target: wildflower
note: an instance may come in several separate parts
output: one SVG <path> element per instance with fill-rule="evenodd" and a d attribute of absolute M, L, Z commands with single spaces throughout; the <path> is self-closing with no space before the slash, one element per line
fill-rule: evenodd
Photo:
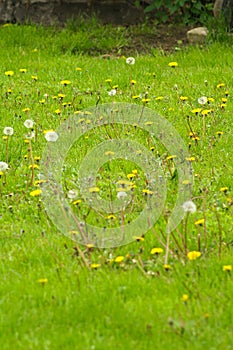
<path fill-rule="evenodd" d="M 100 188 L 98 187 L 91 187 L 93 188 L 89 188 L 89 192 L 92 193 L 96 193 L 100 191 Z"/>
<path fill-rule="evenodd" d="M 190 200 L 183 203 L 185 204 L 182 205 L 184 212 L 188 212 L 192 213 L 196 212 L 196 206 L 194 202 Z"/>
<path fill-rule="evenodd" d="M 6 71 L 5 74 L 7 76 L 13 76 L 14 74 L 14 72 L 12 71 Z"/>
<path fill-rule="evenodd" d="M 176 62 L 171 62 L 167 65 L 170 67 L 174 68 L 178 66 L 178 63 Z"/>
<path fill-rule="evenodd" d="M 126 63 L 130 65 L 134 65 L 135 63 L 135 58 L 133 57 L 129 57 L 126 59 Z"/>
<path fill-rule="evenodd" d="M 206 109 L 201 112 L 201 114 L 204 115 L 202 116 L 207 115 L 211 112 L 213 111 L 210 109 Z"/>
<path fill-rule="evenodd" d="M 14 129 L 11 127 L 5 127 L 3 131 L 4 134 L 8 136 L 10 136 L 14 134 Z"/>
<path fill-rule="evenodd" d="M 151 101 L 150 100 L 149 98 L 143 98 L 142 101 L 143 103 L 147 103 Z"/>
<path fill-rule="evenodd" d="M 105 155 L 109 156 L 113 156 L 115 153 L 111 151 L 107 151 L 106 150 Z"/>
<path fill-rule="evenodd" d="M 34 75 L 32 75 L 31 78 L 35 81 L 39 80 L 38 79 L 38 77 Z"/>
<path fill-rule="evenodd" d="M 120 263 L 124 261 L 124 256 L 119 256 L 115 258 L 114 261 L 118 263 Z"/>
<path fill-rule="evenodd" d="M 167 264 L 163 264 L 165 265 L 163 266 L 166 271 L 168 271 L 172 269 L 171 265 Z"/>
<path fill-rule="evenodd" d="M 30 111 L 30 108 L 27 107 L 25 108 L 21 111 L 25 112 L 25 113 Z"/>
<path fill-rule="evenodd" d="M 34 121 L 30 119 L 26 119 L 24 122 L 24 126 L 29 129 L 31 129 L 33 127 L 34 123 Z"/>
<path fill-rule="evenodd" d="M 72 204 L 75 205 L 79 204 L 83 201 L 80 199 L 73 201 Z"/>
<path fill-rule="evenodd" d="M 181 299 L 183 302 L 187 302 L 187 301 L 189 298 L 190 297 L 186 294 L 183 294 L 181 298 Z"/>
<path fill-rule="evenodd" d="M 33 131 L 29 131 L 25 136 L 26 140 L 25 141 L 26 143 L 30 142 L 27 140 L 33 139 L 35 137 L 35 133 Z"/>
<path fill-rule="evenodd" d="M 188 99 L 188 97 L 186 96 L 180 96 L 180 100 L 183 101 L 187 101 Z"/>
<path fill-rule="evenodd" d="M 223 271 L 229 272 L 232 271 L 232 265 L 224 265 L 223 267 Z"/>
<path fill-rule="evenodd" d="M 49 142 L 56 142 L 58 138 L 58 134 L 54 131 L 53 132 L 49 131 L 45 134 L 46 141 L 47 140 Z"/>
<path fill-rule="evenodd" d="M 163 253 L 163 249 L 158 247 L 159 248 L 152 248 L 150 252 L 151 255 L 155 255 L 156 254 L 157 255 Z"/>
<path fill-rule="evenodd" d="M 39 103 L 44 104 L 45 103 L 45 99 L 41 99 L 43 100 L 39 100 Z"/>
<path fill-rule="evenodd" d="M 219 83 L 217 86 L 217 88 L 221 88 L 225 86 L 225 84 L 223 83 Z"/>
<path fill-rule="evenodd" d="M 136 95 L 132 96 L 132 99 L 139 99 L 140 97 L 140 95 Z"/>
<path fill-rule="evenodd" d="M 62 85 L 66 86 L 71 84 L 71 81 L 67 80 L 63 80 L 59 83 Z"/>
<path fill-rule="evenodd" d="M 227 98 L 223 98 L 220 100 L 224 103 L 228 102 L 227 101 Z"/>
<path fill-rule="evenodd" d="M 126 197 L 127 195 L 127 193 L 123 191 L 119 191 L 117 194 L 117 198 L 120 199 L 122 199 Z"/>
<path fill-rule="evenodd" d="M 196 114 L 196 115 L 201 112 L 201 108 L 198 108 L 194 109 L 190 112 L 195 114 Z"/>
<path fill-rule="evenodd" d="M 30 164 L 29 167 L 29 169 L 39 169 L 40 168 L 39 165 L 35 164 Z"/>
<path fill-rule="evenodd" d="M 55 112 L 55 113 L 59 115 L 61 112 L 61 110 L 60 109 L 56 109 Z"/>
<path fill-rule="evenodd" d="M 228 191 L 228 187 L 223 187 L 219 189 L 221 190 L 220 191 L 224 193 L 226 193 Z"/>
<path fill-rule="evenodd" d="M 132 237 L 138 242 L 143 242 L 145 240 L 144 237 L 138 236 L 134 236 L 136 237 Z"/>
<path fill-rule="evenodd" d="M 69 199 L 74 199 L 77 195 L 77 191 L 73 190 L 69 190 L 67 195 Z"/>
<path fill-rule="evenodd" d="M 136 83 L 136 80 L 133 80 L 133 79 L 129 82 L 133 85 L 137 84 Z"/>
<path fill-rule="evenodd" d="M 117 92 L 117 90 L 115 89 L 113 89 L 109 91 L 108 94 L 110 96 L 115 96 Z"/>
<path fill-rule="evenodd" d="M 39 196 L 40 196 L 41 192 L 42 193 L 41 189 L 38 189 L 34 190 L 30 192 L 30 196 L 34 197 Z"/>
<path fill-rule="evenodd" d="M 142 192 L 146 195 L 152 195 L 154 192 L 150 190 L 146 189 L 143 189 Z"/>
<path fill-rule="evenodd" d="M 201 252 L 197 251 L 192 251 L 188 253 L 187 256 L 189 260 L 195 260 L 201 256 Z"/>
<path fill-rule="evenodd" d="M 44 284 L 48 283 L 48 279 L 46 278 L 41 278 L 40 280 L 39 278 L 37 282 L 41 284 Z"/>
<path fill-rule="evenodd" d="M 0 171 L 3 172 L 5 172 L 8 168 L 9 170 L 8 164 L 6 162 L 0 161 Z"/>
<path fill-rule="evenodd" d="M 133 173 L 129 173 L 128 175 L 127 173 L 127 177 L 128 179 L 132 179 L 137 175 Z"/>
<path fill-rule="evenodd" d="M 93 263 L 90 265 L 91 269 L 96 269 L 100 267 L 101 265 L 97 263 Z"/>
<path fill-rule="evenodd" d="M 112 220 L 116 219 L 116 216 L 112 214 L 111 214 L 107 216 L 107 219 Z"/>
<path fill-rule="evenodd" d="M 201 219 L 195 222 L 196 227 L 197 226 L 202 226 L 204 224 L 205 220 L 206 219 Z"/>
<path fill-rule="evenodd" d="M 186 160 L 191 162 L 194 161 L 195 161 L 195 157 L 187 157 Z"/>
<path fill-rule="evenodd" d="M 163 96 L 159 96 L 155 98 L 156 101 L 160 101 L 163 100 Z"/>
<path fill-rule="evenodd" d="M 205 96 L 201 96 L 203 97 L 198 98 L 198 103 L 202 105 L 206 104 L 207 102 L 207 97 Z"/>
<path fill-rule="evenodd" d="M 22 73 L 26 73 L 27 71 L 27 69 L 23 68 L 18 70 Z"/>
<path fill-rule="evenodd" d="M 176 155 L 173 155 L 166 157 L 166 160 L 171 160 L 177 157 Z"/>
<path fill-rule="evenodd" d="M 222 131 L 218 131 L 216 134 L 219 136 L 223 135 L 223 132 Z"/>
<path fill-rule="evenodd" d="M 209 103 L 214 102 L 214 98 L 209 97 L 208 99 L 207 97 L 207 102 Z"/>
<path fill-rule="evenodd" d="M 78 67 L 75 69 L 78 71 L 82 71 L 82 68 Z"/>
<path fill-rule="evenodd" d="M 86 246 L 88 250 L 92 250 L 94 247 L 94 245 L 90 243 L 89 242 Z"/>

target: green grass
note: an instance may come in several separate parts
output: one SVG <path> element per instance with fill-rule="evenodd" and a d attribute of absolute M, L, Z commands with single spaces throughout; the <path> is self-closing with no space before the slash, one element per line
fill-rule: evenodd
<path fill-rule="evenodd" d="M 232 94 L 232 50 L 231 45 L 214 42 L 201 49 L 190 47 L 173 54 L 163 55 L 154 51 L 146 56 L 135 54 L 136 63 L 132 67 L 126 64 L 121 47 L 127 44 L 123 28 L 114 28 L 108 31 L 97 24 L 90 29 L 97 39 L 94 47 L 87 30 L 87 25 L 81 22 L 79 30 L 69 27 L 56 32 L 54 28 L 11 26 L 0 28 L 0 55 L 1 59 L 0 82 L 1 130 L 0 161 L 8 162 L 10 169 L 0 175 L 0 279 L 0 349 L 123 349 L 232 349 L 232 271 L 223 271 L 224 266 L 233 265 L 232 250 L 232 202 L 232 115 L 233 111 Z M 161 161 L 167 186 L 166 203 L 161 216 L 153 228 L 140 240 L 118 248 L 101 249 L 84 246 L 62 234 L 47 216 L 40 196 L 33 197 L 29 193 L 39 187 L 34 185 L 39 169 L 34 174 L 29 167 L 32 162 L 31 155 L 41 157 L 46 146 L 44 130 L 55 129 L 76 112 L 86 110 L 92 106 L 115 102 L 128 102 L 143 107 L 143 98 L 149 99 L 146 106 L 161 114 L 175 127 L 189 149 L 195 176 L 192 198 L 198 210 L 181 222 L 171 237 L 168 257 L 166 261 L 166 224 L 177 196 L 177 181 L 173 162 L 165 161 L 170 153 L 147 133 L 132 126 L 109 127 L 87 132 L 70 151 L 63 177 L 65 191 L 71 190 L 77 180 L 78 166 L 85 155 L 98 143 L 114 137 L 138 141 Z M 108 161 L 98 173 L 98 184 L 104 199 L 117 195 L 115 182 L 137 169 L 139 174 L 133 182 L 137 185 L 130 210 L 125 212 L 127 220 L 132 220 L 146 201 L 142 191 L 146 185 L 143 169 L 128 161 Z M 116 219 L 108 220 L 103 212 L 95 212 L 83 200 L 78 209 L 82 219 L 100 225 L 119 227 L 120 214 L 116 213 Z M 28 144 L 24 141 L 28 131 L 23 124 L 26 119 L 33 119 L 35 136 Z M 190 262 L 186 252 L 200 250 L 202 255 L 197 259 Z M 102 53 L 107 50 L 118 53 L 109 59 L 103 59 L 97 52 Z M 14 128 L 14 134 L 6 139 L 2 129 L 8 126 Z M 202 96 L 215 99 L 208 104 L 201 106 L 197 101 Z M 196 114 L 191 110 L 198 108 L 211 110 L 208 115 Z M 157 255 L 150 254 L 153 247 L 161 247 L 164 251 Z M 117 84 L 117 94 L 113 97 L 107 94 Z M 174 60 L 179 66 L 173 69 L 167 65 Z M 198 139 L 190 138 L 190 125 Z M 206 219 L 202 227 L 194 223 L 201 219 Z M 71 84 L 63 86 L 61 80 L 70 80 Z M 14 71 L 14 76 L 6 76 L 5 71 Z M 123 262 L 116 262 L 115 257 L 124 257 Z M 97 268 L 91 268 L 93 263 L 99 264 Z M 137 80 L 133 86 L 130 79 Z M 186 96 L 187 100 L 182 101 L 181 96 Z M 223 97 L 228 100 L 223 106 Z M 186 247 L 183 241 L 187 234 Z M 27 69 L 24 74 L 19 69 Z M 66 95 L 59 99 L 58 94 Z"/>

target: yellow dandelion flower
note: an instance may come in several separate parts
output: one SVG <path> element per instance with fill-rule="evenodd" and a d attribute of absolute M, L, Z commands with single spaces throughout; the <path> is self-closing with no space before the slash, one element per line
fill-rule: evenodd
<path fill-rule="evenodd" d="M 143 189 L 142 192 L 146 195 L 152 195 L 154 192 L 150 190 L 146 189 Z"/>
<path fill-rule="evenodd" d="M 13 76 L 14 75 L 14 71 L 6 71 L 5 74 L 7 76 Z"/>
<path fill-rule="evenodd" d="M 143 238 L 145 237 L 137 236 L 132 237 L 138 242 L 144 242 L 145 239 Z"/>
<path fill-rule="evenodd" d="M 119 256 L 115 258 L 114 261 L 118 263 L 119 263 L 123 262 L 125 258 L 123 257 L 125 256 Z"/>
<path fill-rule="evenodd" d="M 182 184 L 187 185 L 191 184 L 190 183 L 190 181 L 188 180 L 184 180 L 183 179 Z"/>
<path fill-rule="evenodd" d="M 83 201 L 80 199 L 73 201 L 72 204 L 75 205 L 79 204 Z"/>
<path fill-rule="evenodd" d="M 107 219 L 112 220 L 116 219 L 116 216 L 112 214 L 111 214 L 107 216 Z"/>
<path fill-rule="evenodd" d="M 190 297 L 186 294 L 183 294 L 181 298 L 181 299 L 183 302 L 187 302 L 187 301 L 189 298 Z"/>
<path fill-rule="evenodd" d="M 137 173 L 138 175 L 138 170 L 137 169 L 133 169 L 131 173 L 136 175 Z"/>
<path fill-rule="evenodd" d="M 228 187 L 224 187 L 220 188 L 220 191 L 226 193 L 228 191 Z"/>
<path fill-rule="evenodd" d="M 156 101 L 160 101 L 163 100 L 163 96 L 159 96 L 155 98 Z"/>
<path fill-rule="evenodd" d="M 48 279 L 46 278 L 41 278 L 36 281 L 41 284 L 45 284 L 48 283 Z"/>
<path fill-rule="evenodd" d="M 187 101 L 188 99 L 188 97 L 186 96 L 180 96 L 180 100 L 183 101 Z"/>
<path fill-rule="evenodd" d="M 136 83 L 136 80 L 132 80 L 129 82 L 133 85 L 137 84 Z"/>
<path fill-rule="evenodd" d="M 197 114 L 201 112 L 201 108 L 197 108 L 190 111 L 192 112 L 190 113 Z"/>
<path fill-rule="evenodd" d="M 71 81 L 67 80 L 63 80 L 59 83 L 62 85 L 66 86 L 71 84 Z"/>
<path fill-rule="evenodd" d="M 76 70 L 78 71 L 82 71 L 82 68 L 81 67 L 77 67 Z"/>
<path fill-rule="evenodd" d="M 149 125 L 147 126 L 153 125 L 153 122 L 151 121 L 147 121 L 143 124 L 145 125 Z"/>
<path fill-rule="evenodd" d="M 188 259 L 191 260 L 195 260 L 201 256 L 201 252 L 197 251 L 190 251 L 187 255 Z"/>
<path fill-rule="evenodd" d="M 219 83 L 217 86 L 217 88 L 221 88 L 225 86 L 225 84 L 223 83 Z"/>
<path fill-rule="evenodd" d="M 219 136 L 223 135 L 223 132 L 221 131 L 219 131 L 215 133 Z"/>
<path fill-rule="evenodd" d="M 98 187 L 91 187 L 93 188 L 89 188 L 89 192 L 92 193 L 96 193 L 100 192 L 100 188 Z"/>
<path fill-rule="evenodd" d="M 39 80 L 38 79 L 38 77 L 34 75 L 32 75 L 31 78 L 35 81 Z"/>
<path fill-rule="evenodd" d="M 171 160 L 177 157 L 176 155 L 173 155 L 166 157 L 166 160 Z"/>
<path fill-rule="evenodd" d="M 132 179 L 137 175 L 133 173 L 129 173 L 131 174 L 127 174 L 127 178 L 130 179 Z"/>
<path fill-rule="evenodd" d="M 62 112 L 61 111 L 60 109 L 56 109 L 54 112 L 58 115 Z"/>
<path fill-rule="evenodd" d="M 58 96 L 61 100 L 62 99 L 67 95 L 60 93 L 59 93 Z"/>
<path fill-rule="evenodd" d="M 171 62 L 167 65 L 170 67 L 174 68 L 178 66 L 178 63 L 176 62 Z"/>
<path fill-rule="evenodd" d="M 195 157 L 187 157 L 186 160 L 191 162 L 196 160 Z"/>
<path fill-rule="evenodd" d="M 155 255 L 156 254 L 157 255 L 163 253 L 163 249 L 158 247 L 159 248 L 152 248 L 150 252 L 151 255 Z"/>
<path fill-rule="evenodd" d="M 30 164 L 29 167 L 29 169 L 39 169 L 40 168 L 39 165 L 35 164 Z"/>
<path fill-rule="evenodd" d="M 140 95 L 136 95 L 132 96 L 132 99 L 139 99 L 140 97 Z"/>
<path fill-rule="evenodd" d="M 204 109 L 206 110 L 202 110 L 201 114 L 204 116 L 207 115 L 213 111 L 210 109 Z"/>
<path fill-rule="evenodd" d="M 224 265 L 223 267 L 223 271 L 229 272 L 232 271 L 232 265 Z"/>
<path fill-rule="evenodd" d="M 150 102 L 150 99 L 148 98 L 144 98 L 143 97 L 142 102 L 146 104 L 146 103 Z"/>
<path fill-rule="evenodd" d="M 41 195 L 42 191 L 39 189 L 35 189 L 37 190 L 34 190 L 30 192 L 30 196 L 36 197 L 37 196 Z"/>
<path fill-rule="evenodd" d="M 27 71 L 27 69 L 23 68 L 22 68 L 18 70 L 22 73 L 26 73 Z"/>
<path fill-rule="evenodd" d="M 209 97 L 208 99 L 207 97 L 207 102 L 212 103 L 210 102 L 214 102 L 214 98 Z"/>
<path fill-rule="evenodd" d="M 91 269 L 97 269 L 102 266 L 100 265 L 102 264 L 97 263 L 93 263 L 90 265 Z"/>
<path fill-rule="evenodd" d="M 227 101 L 227 98 L 223 98 L 220 100 L 224 103 L 228 102 Z"/>
<path fill-rule="evenodd" d="M 27 108 L 22 109 L 22 111 L 26 113 L 30 111 L 30 108 L 27 107 Z"/>
<path fill-rule="evenodd" d="M 166 271 L 168 271 L 172 269 L 171 265 L 168 264 L 164 264 L 163 266 Z"/>
<path fill-rule="evenodd" d="M 205 220 L 206 219 L 201 219 L 195 222 L 196 227 L 197 226 L 202 226 L 204 224 Z"/>
<path fill-rule="evenodd" d="M 94 245 L 90 243 L 85 246 L 90 250 L 90 249 L 94 248 Z"/>
<path fill-rule="evenodd" d="M 112 82 L 112 79 L 106 79 L 105 82 L 110 83 Z"/>
<path fill-rule="evenodd" d="M 113 156 L 115 153 L 112 151 L 107 151 L 106 150 L 105 155 L 109 156 Z"/>

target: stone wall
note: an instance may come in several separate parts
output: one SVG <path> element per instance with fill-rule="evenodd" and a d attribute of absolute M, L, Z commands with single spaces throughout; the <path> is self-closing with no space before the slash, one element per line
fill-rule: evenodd
<path fill-rule="evenodd" d="M 4 23 L 8 22 L 15 23 L 26 23 L 24 22 L 41 23 L 47 25 L 58 23 L 63 23 L 70 19 L 74 19 L 81 15 L 97 15 L 103 23 L 124 24 L 132 24 L 137 23 L 143 20 L 143 10 L 135 7 L 134 5 L 134 1 L 120 0 L 42 0 L 0 0 L 0 23 Z"/>

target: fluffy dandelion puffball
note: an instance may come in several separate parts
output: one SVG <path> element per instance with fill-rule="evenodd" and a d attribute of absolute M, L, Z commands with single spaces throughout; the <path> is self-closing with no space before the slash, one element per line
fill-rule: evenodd
<path fill-rule="evenodd" d="M 190 200 L 188 201 L 186 201 L 182 206 L 184 210 L 184 212 L 188 212 L 192 213 L 196 212 L 196 206 L 194 202 Z"/>
<path fill-rule="evenodd" d="M 14 134 L 14 129 L 11 127 L 5 127 L 3 131 L 4 134 L 8 136 L 10 136 Z"/>
<path fill-rule="evenodd" d="M 0 161 L 0 171 L 3 172 L 7 170 L 8 168 L 9 170 L 8 164 L 6 162 Z"/>
<path fill-rule="evenodd" d="M 26 119 L 24 123 L 24 126 L 27 128 L 31 129 L 32 128 L 34 124 L 33 120 L 30 119 Z"/>
<path fill-rule="evenodd" d="M 135 58 L 133 57 L 129 57 L 126 59 L 126 63 L 130 65 L 134 65 L 135 63 Z"/>
<path fill-rule="evenodd" d="M 58 138 L 58 134 L 56 132 L 52 131 L 48 131 L 45 135 L 45 139 L 49 142 L 56 142 Z"/>

